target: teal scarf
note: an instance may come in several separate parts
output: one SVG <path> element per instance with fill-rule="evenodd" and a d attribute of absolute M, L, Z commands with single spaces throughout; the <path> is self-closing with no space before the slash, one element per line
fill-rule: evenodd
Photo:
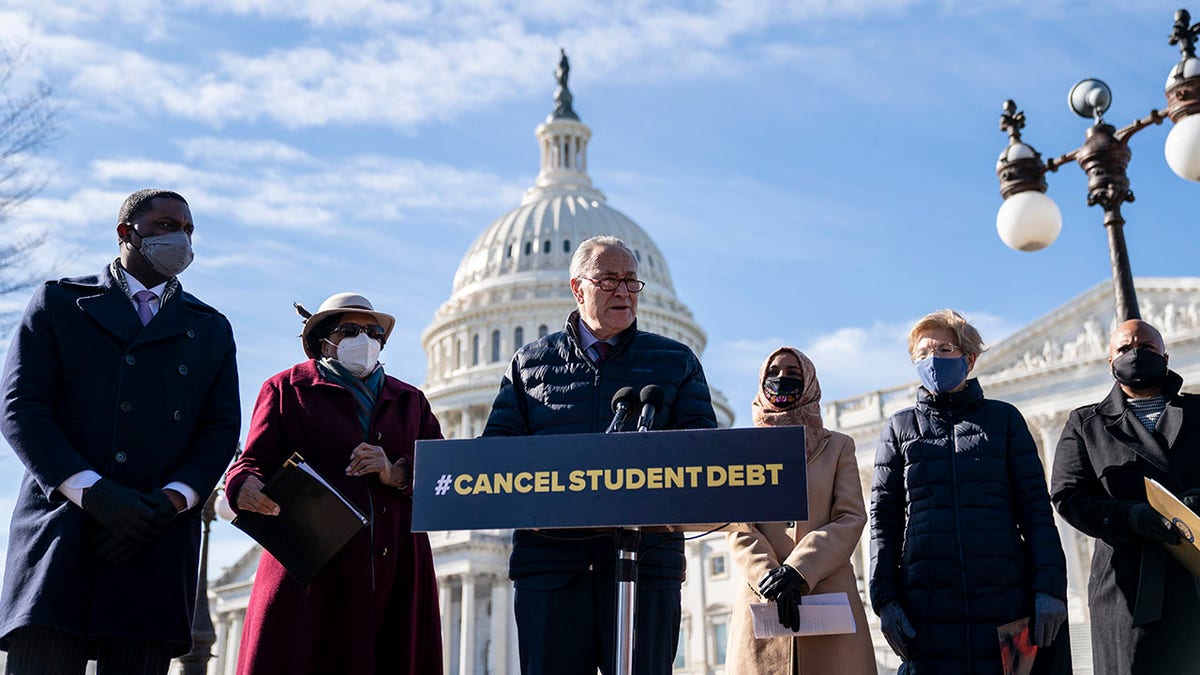
<path fill-rule="evenodd" d="M 385 376 L 382 365 L 378 365 L 365 379 L 359 379 L 348 372 L 341 363 L 334 359 L 327 357 L 323 357 L 317 360 L 318 368 L 325 377 L 332 382 L 346 389 L 353 394 L 357 407 L 358 418 L 362 429 L 364 440 L 369 441 L 369 427 L 378 396 L 381 391 Z"/>

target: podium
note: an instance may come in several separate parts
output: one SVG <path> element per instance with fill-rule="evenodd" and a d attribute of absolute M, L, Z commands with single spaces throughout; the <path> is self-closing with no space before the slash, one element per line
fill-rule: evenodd
<path fill-rule="evenodd" d="M 416 443 L 413 484 L 413 531 L 492 529 L 617 528 L 617 673 L 629 673 L 632 662 L 632 633 L 636 588 L 638 529 L 645 526 L 671 526 L 701 532 L 734 522 L 783 522 L 808 520 L 804 427 L 654 431 L 602 434 L 577 434 L 424 441 Z"/>

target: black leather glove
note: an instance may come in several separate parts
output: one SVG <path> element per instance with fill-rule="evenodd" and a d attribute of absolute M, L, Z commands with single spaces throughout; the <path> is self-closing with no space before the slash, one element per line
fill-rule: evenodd
<path fill-rule="evenodd" d="M 176 508 L 174 504 L 164 491 L 158 490 L 143 495 L 143 500 L 154 509 L 150 516 L 150 522 L 155 528 L 155 535 L 157 535 L 165 525 L 172 521 L 179 512 Z"/>
<path fill-rule="evenodd" d="M 786 592 L 776 597 L 775 601 L 777 608 L 780 624 L 794 632 L 798 631 L 800 627 L 800 619 L 799 606 L 801 602 L 802 594 L 798 592 L 793 591 L 791 592 Z"/>
<path fill-rule="evenodd" d="M 785 594 L 794 592 L 801 594 L 807 588 L 807 583 L 797 570 L 786 564 L 770 570 L 759 582 L 759 591 L 764 598 L 775 600 Z"/>
<path fill-rule="evenodd" d="M 894 652 L 903 660 L 907 660 L 907 649 L 908 641 L 915 637 L 915 631 L 901 607 L 895 602 L 889 602 L 878 610 L 881 622 L 881 631 Z"/>
<path fill-rule="evenodd" d="M 1140 503 L 1133 507 L 1129 514 L 1129 527 L 1131 531 L 1141 538 L 1169 545 L 1177 544 L 1180 538 L 1176 529 L 1148 504 Z"/>
<path fill-rule="evenodd" d="M 85 491 L 81 500 L 82 509 L 101 526 L 93 539 L 96 552 L 101 558 L 113 564 L 121 564 L 152 540 L 162 526 L 156 523 L 163 517 L 162 511 L 156 518 L 157 502 L 151 497 L 107 479 L 101 479 Z M 164 493 L 162 499 L 170 503 Z"/>
<path fill-rule="evenodd" d="M 1200 489 L 1193 488 L 1180 494 L 1179 498 L 1184 504 L 1188 508 L 1195 513 L 1200 514 Z"/>

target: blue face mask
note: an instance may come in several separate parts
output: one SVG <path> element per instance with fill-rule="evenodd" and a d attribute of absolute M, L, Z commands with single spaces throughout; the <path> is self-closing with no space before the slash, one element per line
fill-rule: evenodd
<path fill-rule="evenodd" d="M 968 373 L 968 365 L 966 355 L 955 358 L 948 358 L 931 356 L 916 363 L 916 367 L 919 378 L 923 386 L 932 394 L 939 394 L 946 393 L 958 387 L 965 380 Z"/>

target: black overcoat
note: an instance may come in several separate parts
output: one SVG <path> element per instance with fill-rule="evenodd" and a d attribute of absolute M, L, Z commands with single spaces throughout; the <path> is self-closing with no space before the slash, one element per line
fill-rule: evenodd
<path fill-rule="evenodd" d="M 0 607 L 0 648 L 7 648 L 7 635 L 26 624 L 48 626 L 90 639 L 121 637 L 174 642 L 176 654 L 187 652 L 196 588 L 201 509 L 191 508 L 167 525 L 158 538 L 127 563 L 116 567 L 97 559 L 90 540 L 95 521 L 55 489 L 67 478 L 88 468 L 117 483 L 143 491 L 157 490 L 176 480 L 190 486 L 204 502 L 237 448 L 240 414 L 234 340 L 226 317 L 181 290 L 165 298 L 158 314 L 143 328 L 128 297 L 107 268 L 99 275 L 48 282 L 34 292 L 10 347 L 3 377 L 3 409 L 0 430 L 26 467 L 12 519 Z"/>
<path fill-rule="evenodd" d="M 1071 413 L 1057 447 L 1052 476 L 1052 499 L 1062 517 L 1073 526 L 1096 539 L 1089 580 L 1094 672 L 1116 675 L 1131 673 L 1162 675 L 1196 673 L 1200 667 L 1200 603 L 1196 579 L 1158 544 L 1144 542 L 1129 530 L 1129 512 L 1135 505 L 1146 502 L 1144 477 L 1155 479 L 1175 494 L 1200 487 L 1200 396 L 1178 393 L 1183 379 L 1170 371 L 1166 392 L 1168 403 L 1153 432 L 1146 430 L 1129 409 L 1118 384 L 1101 403 L 1078 408 Z"/>
<path fill-rule="evenodd" d="M 934 396 L 922 390 L 916 405 L 894 413 L 883 429 L 876 456 L 871 508 L 872 565 L 869 591 L 875 610 L 897 601 L 915 627 L 906 671 L 911 674 L 1000 675 L 1001 665 L 997 627 L 1031 615 L 1036 592 L 1066 600 L 1065 558 L 1053 519 L 1042 462 L 1023 417 L 1012 404 L 985 398 L 977 380 L 971 378 L 962 392 Z M 1065 624 L 1044 664 L 1069 669 Z"/>

